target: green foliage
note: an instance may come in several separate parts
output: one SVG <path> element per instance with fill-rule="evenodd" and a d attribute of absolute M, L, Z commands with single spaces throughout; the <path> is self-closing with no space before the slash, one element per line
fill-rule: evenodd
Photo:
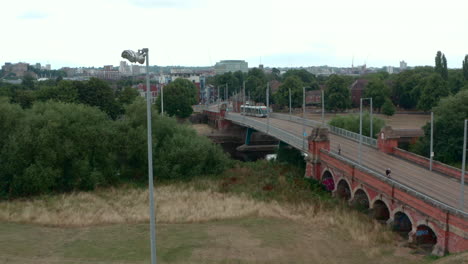
<path fill-rule="evenodd" d="M 465 81 L 468 81 L 468 55 L 465 55 L 465 57 L 463 61 L 462 66 L 463 76 Z"/>
<path fill-rule="evenodd" d="M 464 120 L 468 115 L 468 90 L 464 90 L 454 95 L 441 99 L 438 105 L 433 109 L 434 113 L 434 145 L 435 159 L 445 163 L 455 163 L 460 162 L 462 158 L 463 133 Z M 427 157 L 429 156 L 430 142 L 430 122 L 424 128 L 425 136 L 420 138 L 416 144 L 411 147 L 411 151 Z"/>
<path fill-rule="evenodd" d="M 421 84 L 421 95 L 417 107 L 422 110 L 428 111 L 439 102 L 440 98 L 447 96 L 449 93 L 446 81 L 441 77 L 437 74 L 432 74 L 431 76 L 425 77 Z"/>
<path fill-rule="evenodd" d="M 78 91 L 78 98 L 79 102 L 88 105 L 97 107 L 109 115 L 112 119 L 116 119 L 120 115 L 123 113 L 123 109 L 116 101 L 114 92 L 111 88 L 108 83 L 102 80 L 96 78 L 92 78 L 86 82 L 73 82 Z"/>
<path fill-rule="evenodd" d="M 303 85 L 304 86 L 308 88 L 314 89 L 314 90 L 319 88 L 318 85 L 315 75 L 311 73 L 304 69 L 292 69 L 287 71 L 287 72 L 283 74 L 283 79 L 285 80 L 290 77 L 295 76 L 296 76 L 302 81 Z"/>
<path fill-rule="evenodd" d="M 393 116 L 395 112 L 395 107 L 391 101 L 391 100 L 387 98 L 382 106 L 382 113 L 388 116 Z"/>
<path fill-rule="evenodd" d="M 35 95 L 34 91 L 30 90 L 15 90 L 10 102 L 19 104 L 22 108 L 30 108 L 33 104 L 36 99 L 36 95 Z"/>
<path fill-rule="evenodd" d="M 389 89 L 381 79 L 376 78 L 371 80 L 370 80 L 365 89 L 364 93 L 364 97 L 368 98 L 372 98 L 373 102 L 373 107 L 380 109 L 384 103 L 386 99 L 390 96 L 390 91 Z"/>
<path fill-rule="evenodd" d="M 56 86 L 46 86 L 40 87 L 40 89 L 36 92 L 37 100 L 42 101 L 52 100 L 57 101 L 69 103 L 73 103 L 78 101 L 78 91 L 71 81 L 65 81 L 61 80 Z"/>
<path fill-rule="evenodd" d="M 77 189 L 85 190 L 92 189 L 97 185 L 111 183 L 115 174 L 112 169 L 110 135 L 112 131 L 106 115 L 97 109 L 82 105 L 49 102 L 47 103 L 36 103 L 30 110 L 26 110 L 20 113 L 12 106 L 4 105 L 12 114 L 21 117 L 14 126 L 0 151 L 1 162 L 0 167 L 0 196 L 7 197 L 13 197 L 39 194 L 55 190 L 67 191 Z"/>
<path fill-rule="evenodd" d="M 291 103 L 292 107 L 301 107 L 303 102 L 303 91 L 304 83 L 296 76 L 288 76 L 285 80 L 279 87 L 278 91 L 273 95 L 274 100 L 275 104 L 289 107 L 289 91 L 291 91 Z"/>
<path fill-rule="evenodd" d="M 286 144 L 281 142 L 279 145 L 277 152 L 277 156 L 276 161 L 282 163 L 286 163 L 302 169 L 305 174 L 305 170 L 306 164 L 302 152 L 294 148 L 293 148 Z"/>
<path fill-rule="evenodd" d="M 336 111 L 339 110 L 343 111 L 351 107 L 350 92 L 348 88 L 350 84 L 348 80 L 342 76 L 336 75 L 331 75 L 326 83 L 327 88 L 325 90 L 325 108 L 328 110 L 332 110 Z"/>
<path fill-rule="evenodd" d="M 438 51 L 435 58 L 435 72 L 439 74 L 444 80 L 448 80 L 448 74 L 447 61 L 445 55 L 440 51 Z"/>
<path fill-rule="evenodd" d="M 114 121 L 97 108 L 84 105 L 50 101 L 35 103 L 31 109 L 23 109 L 17 105 L 2 101 L 0 105 L 0 126 L 4 128 L 0 132 L 0 198 L 9 198 L 75 190 L 91 190 L 98 186 L 115 185 L 123 181 L 147 182 L 147 154 L 146 107 L 143 99 L 138 99 L 126 107 L 126 115 Z M 214 144 L 206 138 L 197 136 L 195 130 L 183 125 L 179 125 L 175 119 L 157 115 L 153 110 L 153 132 L 154 174 L 157 179 L 187 179 L 204 174 L 218 174 L 231 163 L 219 146 Z"/>
<path fill-rule="evenodd" d="M 434 73 L 434 69 L 431 67 L 416 67 L 415 69 L 403 71 L 403 72 L 393 76 L 392 95 L 395 104 L 403 108 L 408 109 L 413 109 L 417 106 L 421 92 L 421 86 L 424 78 Z"/>
<path fill-rule="evenodd" d="M 127 85 L 118 95 L 118 101 L 123 105 L 129 104 L 131 103 L 139 96 L 139 92 L 135 89 L 128 86 Z"/>
<path fill-rule="evenodd" d="M 33 90 L 35 88 L 34 77 L 30 74 L 25 74 L 25 75 L 22 79 L 22 85 L 27 89 Z"/>
<path fill-rule="evenodd" d="M 337 116 L 332 119 L 329 123 L 330 125 L 348 130 L 359 134 L 359 115 L 347 115 L 345 116 Z M 370 135 L 370 114 L 367 112 L 363 114 L 362 127 L 362 133 L 365 137 Z M 381 128 L 385 126 L 384 120 L 374 116 L 373 119 L 373 138 L 376 138 L 376 134 L 381 130 Z"/>
<path fill-rule="evenodd" d="M 197 104 L 197 89 L 195 85 L 190 81 L 186 79 L 179 78 L 164 87 L 164 111 L 171 116 L 174 116 L 180 118 L 187 118 L 192 114 L 193 110 L 192 105 Z M 159 94 L 156 103 L 158 109 L 161 109 L 161 99 Z"/>
<path fill-rule="evenodd" d="M 451 94 L 455 94 L 459 92 L 463 87 L 465 83 L 464 84 L 463 74 L 462 70 L 456 69 L 452 69 L 454 70 L 449 70 L 448 75 L 449 73 L 448 84 L 448 88 Z"/>
<path fill-rule="evenodd" d="M 179 125 L 174 118 L 157 116 L 153 110 L 153 134 L 154 174 L 157 179 L 188 179 L 203 174 L 215 174 L 220 172 L 225 169 L 229 162 L 228 158 L 222 151 L 219 146 L 214 144 L 206 138 L 197 136 L 194 130 L 184 125 Z M 117 128 L 119 140 L 115 143 L 119 152 L 119 162 L 121 165 L 121 171 L 123 176 L 129 179 L 136 180 L 144 180 L 146 176 L 147 165 L 146 122 L 146 107 L 143 100 L 136 100 L 135 102 L 127 106 L 125 117 L 117 121 Z"/>

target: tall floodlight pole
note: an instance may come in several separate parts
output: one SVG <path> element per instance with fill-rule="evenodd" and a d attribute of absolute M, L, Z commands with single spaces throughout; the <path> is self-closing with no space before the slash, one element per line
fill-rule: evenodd
<path fill-rule="evenodd" d="M 291 121 L 292 110 L 291 107 L 291 88 L 289 88 L 289 117 Z"/>
<path fill-rule="evenodd" d="M 431 126 L 430 143 L 430 164 L 429 168 L 431 172 L 432 171 L 433 159 L 433 121 L 434 123 L 433 116 L 433 112 L 431 112 Z"/>
<path fill-rule="evenodd" d="M 302 125 L 302 129 L 303 145 L 303 150 L 305 150 L 305 87 L 303 87 L 303 102 L 302 106 L 303 110 L 302 117 L 303 120 Z"/>
<path fill-rule="evenodd" d="M 361 165 L 362 159 L 362 110 L 363 98 L 360 98 L 360 115 L 359 132 L 359 150 L 358 161 L 359 165 Z"/>
<path fill-rule="evenodd" d="M 462 171 L 461 178 L 460 197 L 460 210 L 464 211 L 464 189 L 465 183 L 464 185 L 465 171 L 466 158 L 467 142 L 467 137 L 468 123 L 468 119 L 465 119 L 464 122 L 464 137 L 462 161 Z"/>
<path fill-rule="evenodd" d="M 373 102 L 372 98 L 368 98 L 370 99 L 370 138 L 373 138 Z"/>
<path fill-rule="evenodd" d="M 322 88 L 321 93 L 321 100 L 322 104 L 321 102 L 322 110 L 322 125 L 323 127 L 325 123 L 324 114 L 324 91 Z"/>
<path fill-rule="evenodd" d="M 266 96 L 267 110 L 267 134 L 269 131 L 269 120 L 270 116 L 269 105 L 269 82 L 267 82 Z"/>
<path fill-rule="evenodd" d="M 244 120 L 245 118 L 245 113 L 246 101 L 245 86 L 245 81 L 243 81 L 243 89 L 242 93 L 243 97 L 243 106 L 245 106 L 241 109 L 243 113 L 244 118 L 243 116 Z"/>
<path fill-rule="evenodd" d="M 145 48 L 136 52 L 129 50 L 123 51 L 121 56 L 131 62 L 137 62 L 143 64 L 146 58 L 146 84 L 147 92 L 146 96 L 147 108 L 147 136 L 148 158 L 148 167 L 149 189 L 150 215 L 150 230 L 151 252 L 151 263 L 156 264 L 157 261 L 156 256 L 156 242 L 155 221 L 154 198 L 153 168 L 152 149 L 152 133 L 151 110 L 151 93 L 149 75 L 149 52 L 148 48 Z"/>

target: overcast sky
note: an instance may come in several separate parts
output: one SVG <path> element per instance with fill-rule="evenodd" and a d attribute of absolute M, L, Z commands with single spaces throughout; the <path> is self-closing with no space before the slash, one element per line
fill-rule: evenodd
<path fill-rule="evenodd" d="M 50 63 L 54 69 L 64 66 L 78 67 L 85 66 L 119 65 L 121 50 L 149 47 L 150 53 L 150 65 L 210 66 L 220 60 L 239 59 L 248 61 L 250 68 L 261 63 L 268 67 L 313 66 L 324 65 L 349 67 L 354 59 L 354 66 L 367 63 L 368 67 L 399 66 L 399 60 L 405 60 L 409 66 L 424 65 L 433 65 L 436 52 L 440 50 L 445 53 L 450 67 L 460 68 L 462 60 L 468 52 L 468 0 L 320 0 L 151 0 L 2 0 L 0 20 L 0 64 L 7 62 Z"/>

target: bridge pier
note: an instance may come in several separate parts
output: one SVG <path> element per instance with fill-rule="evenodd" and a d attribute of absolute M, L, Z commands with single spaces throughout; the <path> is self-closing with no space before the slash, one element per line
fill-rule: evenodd
<path fill-rule="evenodd" d="M 330 146 L 329 133 L 328 128 L 323 128 L 314 128 L 308 138 L 308 155 L 309 155 L 306 159 L 306 168 L 305 177 L 315 179 L 320 181 L 321 177 L 321 168 L 320 153 L 320 149 L 330 150 Z"/>

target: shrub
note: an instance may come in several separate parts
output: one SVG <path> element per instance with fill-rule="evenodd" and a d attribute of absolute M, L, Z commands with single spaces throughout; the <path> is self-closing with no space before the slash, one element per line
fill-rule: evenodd
<path fill-rule="evenodd" d="M 359 119 L 359 115 L 347 115 L 345 116 L 338 116 L 333 118 L 329 123 L 330 125 L 348 130 L 359 134 L 359 127 L 360 123 Z M 363 131 L 362 134 L 368 136 L 370 133 L 370 114 L 367 112 L 363 114 L 362 127 Z M 374 116 L 373 119 L 373 137 L 375 138 L 377 134 L 385 124 L 383 120 Z"/>

